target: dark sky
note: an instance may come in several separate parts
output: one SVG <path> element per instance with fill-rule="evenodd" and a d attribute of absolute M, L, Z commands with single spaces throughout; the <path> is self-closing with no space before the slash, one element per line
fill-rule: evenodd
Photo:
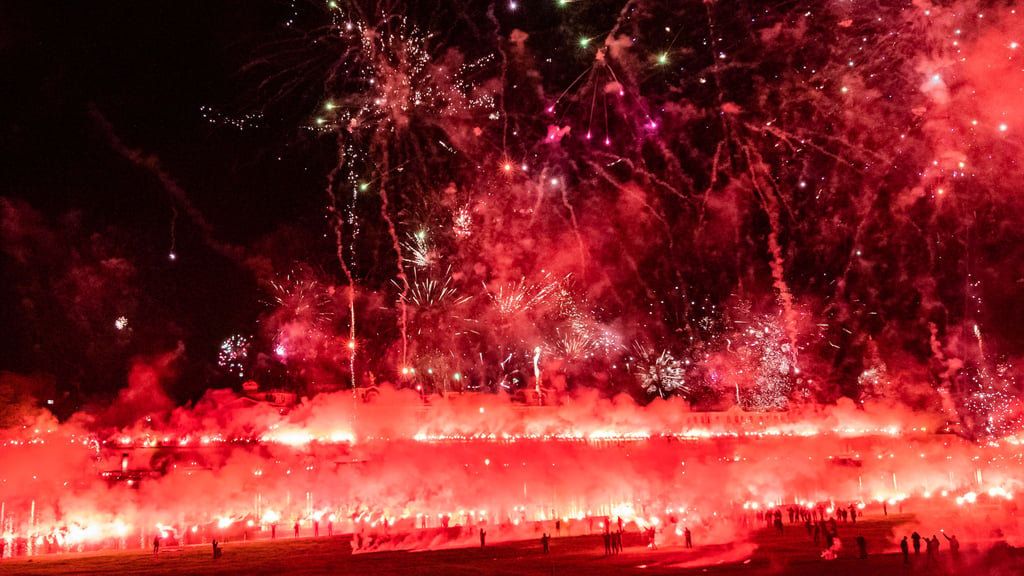
<path fill-rule="evenodd" d="M 237 135 L 203 119 L 202 106 L 211 107 L 223 114 L 239 116 L 259 111 L 261 103 L 251 100 L 258 79 L 242 72 L 254 54 L 266 49 L 281 21 L 268 3 L 176 3 L 152 5 L 113 1 L 96 7 L 37 5 L 5 17 L 7 26 L 3 57 L 6 71 L 4 147 L 18 159 L 5 177 L 5 188 L 21 197 L 30 197 L 39 209 L 54 211 L 86 207 L 101 218 L 106 211 L 112 223 L 138 217 L 147 229 L 170 219 L 146 193 L 129 193 L 117 178 L 132 178 L 128 171 L 115 172 L 116 162 L 103 130 L 92 115 L 102 114 L 127 146 L 155 156 L 201 203 L 197 208 L 213 211 L 217 221 L 228 220 L 230 232 L 243 232 L 269 223 L 252 219 L 267 214 L 260 202 L 289 178 L 267 183 L 265 178 L 277 170 L 248 176 L 262 158 L 244 159 L 244 148 L 261 151 L 265 143 L 258 134 Z M 257 203 L 251 209 L 242 199 Z"/>
<path fill-rule="evenodd" d="M 98 379 L 117 379 L 128 355 L 157 352 L 183 338 L 196 348 L 189 353 L 209 358 L 222 338 L 253 321 L 259 304 L 253 276 L 205 242 L 197 227 L 155 173 L 129 160 L 116 149 L 111 133 L 127 148 L 157 161 L 161 171 L 174 179 L 196 210 L 215 226 L 215 240 L 229 245 L 251 242 L 292 217 L 317 218 L 316 182 L 270 129 L 241 131 L 205 120 L 203 107 L 237 117 L 261 112 L 250 98 L 258 81 L 243 70 L 281 28 L 281 5 L 249 2 L 103 3 L 30 3 L 0 8 L 0 68 L 6 71 L 0 83 L 0 146 L 5 160 L 0 175 L 0 196 L 5 197 L 5 233 L 10 246 L 22 242 L 28 249 L 24 262 L 5 261 L 2 305 L 3 347 L 0 369 L 30 372 L 42 369 L 41 360 L 59 358 L 71 364 L 90 354 L 82 340 L 99 330 L 104 317 L 112 322 L 121 297 L 135 335 L 114 354 L 102 375 L 81 374 L 71 366 L 55 367 L 60 379 L 74 378 L 91 391 L 105 387 Z M 132 279 L 122 295 L 86 282 L 70 282 L 76 262 L 86 268 L 113 257 L 130 262 Z M 60 326 L 95 294 L 99 310 L 84 313 L 77 328 Z M 49 330 L 70 332 L 69 341 L 53 346 L 56 335 L 41 334 L 42 317 L 52 321 Z M 177 261 L 169 261 L 174 221 Z"/>

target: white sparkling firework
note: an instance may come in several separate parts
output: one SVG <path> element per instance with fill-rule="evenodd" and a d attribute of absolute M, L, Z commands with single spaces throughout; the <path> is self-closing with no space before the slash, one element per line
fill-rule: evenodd
<path fill-rule="evenodd" d="M 558 318 L 565 323 L 555 329 L 555 335 L 546 345 L 549 354 L 571 361 L 591 358 L 598 354 L 610 355 L 622 349 L 618 335 L 595 320 L 591 307 L 586 298 L 578 296 L 571 288 L 569 275 L 560 282 L 561 287 L 554 297 Z"/>
<path fill-rule="evenodd" d="M 125 330 L 128 326 L 128 319 L 124 316 L 120 316 L 115 320 L 114 325 L 117 330 L 121 331 Z"/>
<path fill-rule="evenodd" d="M 407 298 L 408 302 L 420 308 L 440 308 L 454 306 L 470 301 L 470 296 L 462 296 L 452 284 L 450 268 L 441 280 L 430 278 L 420 278 L 414 271 Z M 399 288 L 398 283 L 392 280 L 392 284 Z"/>
<path fill-rule="evenodd" d="M 798 371 L 792 361 L 793 355 L 787 334 L 780 320 L 762 316 L 752 324 L 744 326 L 741 333 L 743 343 L 739 351 L 747 370 L 751 370 L 752 385 L 741 398 L 741 403 L 751 408 L 762 410 L 777 410 L 786 408 L 793 386 L 793 377 Z"/>
<path fill-rule="evenodd" d="M 290 319 L 305 320 L 317 324 L 328 321 L 334 314 L 328 308 L 332 301 L 327 287 L 314 280 L 306 280 L 296 279 L 292 273 L 282 279 L 271 282 L 273 303 Z"/>
<path fill-rule="evenodd" d="M 573 330 L 563 331 L 556 329 L 556 334 L 547 347 L 546 354 L 570 361 L 577 361 L 593 356 L 597 350 L 599 344 L 586 333 Z"/>
<path fill-rule="evenodd" d="M 213 108 L 208 106 L 200 106 L 200 112 L 203 118 L 212 124 L 219 126 L 226 126 L 241 131 L 253 128 L 259 127 L 263 119 L 262 113 L 250 113 L 235 117 L 224 114 Z"/>
<path fill-rule="evenodd" d="M 889 385 L 885 363 L 865 369 L 858 377 L 858 388 L 864 397 L 881 397 L 886 395 Z"/>
<path fill-rule="evenodd" d="M 336 27 L 339 37 L 344 41 L 358 42 L 358 48 L 344 51 L 342 59 L 334 67 L 335 78 L 357 79 L 360 90 L 345 89 L 344 94 L 357 94 L 327 101 L 311 128 L 321 131 L 341 129 L 352 133 L 363 128 L 405 131 L 413 119 L 440 126 L 447 120 L 470 118 L 482 113 L 494 116 L 497 102 L 490 90 L 476 86 L 467 79 L 494 61 L 493 54 L 467 63 L 459 52 L 450 49 L 437 54 L 431 35 L 423 33 L 401 16 L 390 15 L 373 24 L 346 17 L 345 24 Z"/>
<path fill-rule="evenodd" d="M 425 268 L 433 264 L 437 259 L 437 255 L 436 250 L 432 247 L 427 230 L 422 229 L 412 234 L 408 234 L 408 241 L 402 244 L 404 251 L 406 262 L 416 267 Z"/>
<path fill-rule="evenodd" d="M 636 345 L 637 359 L 635 371 L 642 389 L 651 396 L 656 394 L 662 398 L 675 394 L 687 394 L 689 390 L 686 384 L 686 363 L 678 359 L 668 350 L 664 350 L 657 354 L 645 346 Z"/>
<path fill-rule="evenodd" d="M 971 434 L 978 437 L 1001 437 L 1021 432 L 1024 421 L 1024 408 L 1015 392 L 1016 386 L 1012 365 L 1004 363 L 997 365 L 993 375 L 986 367 L 969 371 L 967 375 L 967 384 L 970 389 L 964 399 L 962 420 Z"/>
<path fill-rule="evenodd" d="M 470 237 L 472 230 L 472 217 L 468 206 L 463 206 L 458 208 L 453 218 L 453 231 L 455 238 L 461 240 Z"/>
<path fill-rule="evenodd" d="M 502 316 L 511 316 L 534 308 L 547 300 L 549 296 L 555 293 L 559 286 L 559 281 L 552 278 L 550 274 L 546 274 L 542 282 L 538 283 L 529 283 L 524 277 L 517 282 L 506 284 L 499 287 L 497 292 L 489 294 L 496 309 Z"/>
<path fill-rule="evenodd" d="M 221 367 L 241 378 L 243 377 L 250 344 L 248 339 L 241 335 L 234 335 L 224 341 L 221 345 L 218 360 Z"/>

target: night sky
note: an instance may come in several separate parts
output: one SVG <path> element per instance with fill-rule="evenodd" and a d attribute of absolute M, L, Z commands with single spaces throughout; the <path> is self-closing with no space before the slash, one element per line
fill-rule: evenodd
<path fill-rule="evenodd" d="M 243 115 L 258 111 L 243 101 L 255 92 L 256 78 L 244 79 L 243 69 L 253 51 L 272 38 L 281 6 L 250 7 L 245 3 L 143 5 L 117 2 L 93 6 L 51 4 L 5 9 L 2 54 L 5 69 L 2 144 L 7 161 L 3 174 L 5 265 L 3 370 L 56 374 L 61 388 L 86 392 L 113 391 L 123 385 L 130 356 L 173 349 L 178 340 L 186 340 L 193 370 L 215 358 L 218 343 L 238 326 L 253 322 L 260 307 L 254 276 L 197 238 L 196 225 L 155 176 L 124 157 L 112 144 L 110 131 L 127 146 L 153 159 L 187 191 L 190 202 L 214 224 L 219 241 L 246 246 L 284 224 L 300 226 L 317 218 L 316 189 L 322 176 L 308 176 L 302 163 L 290 157 L 289 142 L 275 136 L 219 128 L 203 117 L 204 106 L 217 106 Z M 202 373 L 183 379 L 198 387 L 184 386 L 179 397 L 184 399 L 208 386 Z M 115 333 L 114 318 L 131 316 L 131 338 Z M 126 268 L 117 273 L 102 262 L 117 258 Z M 178 260 L 170 261 L 173 221 Z"/>
<path fill-rule="evenodd" d="M 287 2 L 42 4 L 2 9 L 2 256 L 2 370 L 31 376 L 37 399 L 53 396 L 62 415 L 123 388 L 134 362 L 173 352 L 177 357 L 163 387 L 177 403 L 198 398 L 207 388 L 238 387 L 242 378 L 217 358 L 222 341 L 239 334 L 248 342 L 241 377 L 312 392 L 383 380 L 403 383 L 402 369 L 461 376 L 476 386 L 510 392 L 540 371 L 560 390 L 591 387 L 644 399 L 675 394 L 706 407 L 782 408 L 792 401 L 880 398 L 933 410 L 952 401 L 960 412 L 983 416 L 1018 393 L 1016 359 L 1024 349 L 1019 301 L 1024 284 L 1019 167 L 1022 76 L 1016 57 L 1023 17 L 999 3 L 863 5 L 857 2 L 803 2 L 787 5 L 648 2 Z M 438 380 L 421 376 L 403 382 L 438 387 Z"/>

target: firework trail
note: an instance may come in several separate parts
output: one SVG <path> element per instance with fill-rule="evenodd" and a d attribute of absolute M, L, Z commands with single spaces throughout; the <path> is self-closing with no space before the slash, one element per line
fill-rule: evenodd
<path fill-rule="evenodd" d="M 169 260 L 176 260 L 176 223 L 178 214 L 177 209 L 172 207 L 172 217 L 170 229 L 170 239 Z"/>
<path fill-rule="evenodd" d="M 565 184 L 561 185 L 561 197 L 563 205 L 569 213 L 572 224 L 574 234 L 576 238 L 579 253 L 581 270 L 584 275 L 586 274 L 587 264 L 587 253 L 581 233 L 575 210 L 569 201 Z"/>
<path fill-rule="evenodd" d="M 199 210 L 191 203 L 186 193 L 172 176 L 164 170 L 155 156 L 146 156 L 140 151 L 127 147 L 118 136 L 113 126 L 99 110 L 90 106 L 90 115 L 103 132 L 112 148 L 125 158 L 137 166 L 153 174 L 177 205 L 182 207 L 201 232 L 202 238 L 205 243 L 224 257 L 239 263 L 244 263 L 244 255 L 242 249 L 223 242 L 217 239 L 213 228 Z M 173 234 L 174 226 L 172 220 L 172 249 L 169 256 L 172 261 L 177 257 L 173 249 Z M 173 216 L 176 221 L 176 209 Z"/>
<path fill-rule="evenodd" d="M 339 204 L 338 194 L 335 190 L 335 178 L 345 164 L 346 158 L 345 152 L 346 146 L 342 132 L 338 132 L 337 141 L 337 164 L 328 174 L 326 191 L 330 202 L 329 208 L 331 217 L 331 223 L 335 238 L 336 255 L 348 285 L 349 336 L 351 387 L 356 388 L 355 354 L 356 330 L 355 295 L 355 281 L 345 258 L 344 249 L 344 228 L 346 220 L 342 215 Z M 352 205 L 349 209 L 349 223 L 354 225 L 354 209 L 357 187 L 353 185 Z M 353 244 L 356 235 L 356 231 L 353 225 Z"/>
<path fill-rule="evenodd" d="M 960 368 L 961 362 L 955 359 L 946 359 L 939 336 L 938 328 L 934 322 L 928 322 L 930 350 L 935 361 L 943 370 L 938 376 L 939 380 L 938 392 L 942 401 L 943 408 L 947 416 L 953 421 L 959 421 L 959 416 L 950 393 L 952 386 L 951 380 L 953 373 Z"/>
<path fill-rule="evenodd" d="M 401 363 L 403 367 L 407 365 L 407 353 L 408 339 L 407 335 L 408 319 L 407 300 L 409 289 L 409 282 L 405 270 L 400 240 L 393 221 L 390 216 L 388 209 L 389 205 L 385 179 L 380 180 L 379 195 L 381 202 L 381 215 L 386 223 L 393 245 L 396 256 L 396 277 L 400 280 L 401 290 L 398 300 L 399 312 L 399 327 L 401 339 Z M 387 174 L 387 166 L 388 154 L 386 148 L 383 152 L 383 161 L 384 173 Z"/>
<path fill-rule="evenodd" d="M 797 345 L 798 335 L 796 314 L 794 310 L 792 293 L 785 279 L 785 260 L 782 247 L 779 242 L 779 237 L 781 226 L 779 219 L 779 199 L 774 189 L 770 178 L 766 177 L 767 182 L 762 185 L 755 167 L 765 168 L 759 157 L 755 164 L 749 149 L 745 147 L 752 185 L 761 199 L 764 209 L 768 216 L 771 230 L 768 236 L 769 251 L 772 257 L 770 263 L 774 285 L 778 293 L 778 297 L 782 305 L 786 334 L 789 340 L 792 357 L 795 367 L 797 360 Z"/>

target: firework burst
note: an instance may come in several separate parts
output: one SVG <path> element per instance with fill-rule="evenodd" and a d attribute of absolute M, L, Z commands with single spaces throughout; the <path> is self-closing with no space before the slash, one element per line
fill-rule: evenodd
<path fill-rule="evenodd" d="M 644 392 L 652 396 L 656 394 L 663 399 L 671 395 L 687 396 L 691 391 L 686 380 L 687 362 L 677 358 L 668 350 L 664 350 L 658 353 L 643 345 L 635 344 L 634 347 L 637 358 L 634 371 Z"/>
<path fill-rule="evenodd" d="M 407 299 L 409 303 L 421 309 L 431 309 L 446 308 L 459 305 L 469 301 L 472 296 L 462 296 L 457 288 L 453 287 L 453 280 L 449 268 L 440 280 L 431 277 L 420 278 L 415 271 L 410 285 Z M 396 282 L 391 283 L 400 289 Z"/>
<path fill-rule="evenodd" d="M 414 267 L 425 268 L 430 266 L 435 263 L 438 257 L 437 251 L 433 247 L 430 242 L 427 230 L 421 229 L 414 233 L 408 234 L 408 241 L 402 244 L 405 256 L 405 261 Z"/>
<path fill-rule="evenodd" d="M 599 342 L 591 338 L 588 334 L 572 330 L 564 331 L 556 329 L 554 338 L 546 346 L 546 353 L 572 362 L 586 359 L 593 356 L 599 350 Z"/>
<path fill-rule="evenodd" d="M 992 374 L 986 367 L 970 367 L 963 372 L 968 390 L 962 404 L 961 417 L 964 425 L 972 436 L 990 438 L 1018 433 L 1024 423 L 1024 409 L 1018 396 L 1012 365 L 1005 363 L 999 363 Z"/>
<path fill-rule="evenodd" d="M 774 410 L 783 409 L 787 406 L 794 382 L 794 375 L 799 372 L 793 363 L 793 355 L 786 330 L 779 320 L 765 316 L 755 317 L 755 322 L 741 325 L 739 354 L 751 381 L 750 387 L 740 397 L 740 402 L 750 408 L 758 410 Z"/>
<path fill-rule="evenodd" d="M 351 133 L 366 130 L 406 131 L 416 121 L 444 128 L 448 122 L 471 118 L 479 113 L 494 114 L 495 100 L 493 93 L 468 80 L 492 63 L 492 54 L 469 62 L 456 50 L 442 50 L 430 34 L 423 33 L 405 17 L 396 14 L 384 15 L 374 23 L 362 18 L 357 13 L 344 11 L 339 7 L 336 11 L 330 42 L 340 41 L 339 57 L 330 67 L 329 87 L 339 95 L 328 100 L 311 128 L 323 131 L 342 130 Z"/>
<path fill-rule="evenodd" d="M 333 317 L 333 313 L 329 308 L 332 302 L 328 287 L 313 279 L 299 279 L 296 273 L 290 273 L 283 278 L 270 282 L 272 302 L 277 308 L 276 313 L 288 319 L 306 321 L 316 324 L 322 324 L 327 322 Z"/>
<path fill-rule="evenodd" d="M 248 358 L 250 343 L 247 337 L 240 335 L 233 335 L 221 343 L 218 359 L 219 365 L 230 373 L 237 375 L 240 378 L 244 377 L 246 365 Z"/>
<path fill-rule="evenodd" d="M 537 307 L 547 301 L 549 297 L 557 292 L 560 282 L 552 278 L 550 274 L 545 274 L 543 281 L 536 283 L 530 283 L 523 277 L 517 282 L 501 285 L 496 292 L 488 292 L 494 306 L 500 315 L 508 317 L 519 314 Z"/>
<path fill-rule="evenodd" d="M 458 208 L 453 217 L 453 225 L 452 223 L 453 234 L 457 240 L 461 240 L 469 238 L 472 232 L 472 216 L 468 206 L 462 206 Z"/>

